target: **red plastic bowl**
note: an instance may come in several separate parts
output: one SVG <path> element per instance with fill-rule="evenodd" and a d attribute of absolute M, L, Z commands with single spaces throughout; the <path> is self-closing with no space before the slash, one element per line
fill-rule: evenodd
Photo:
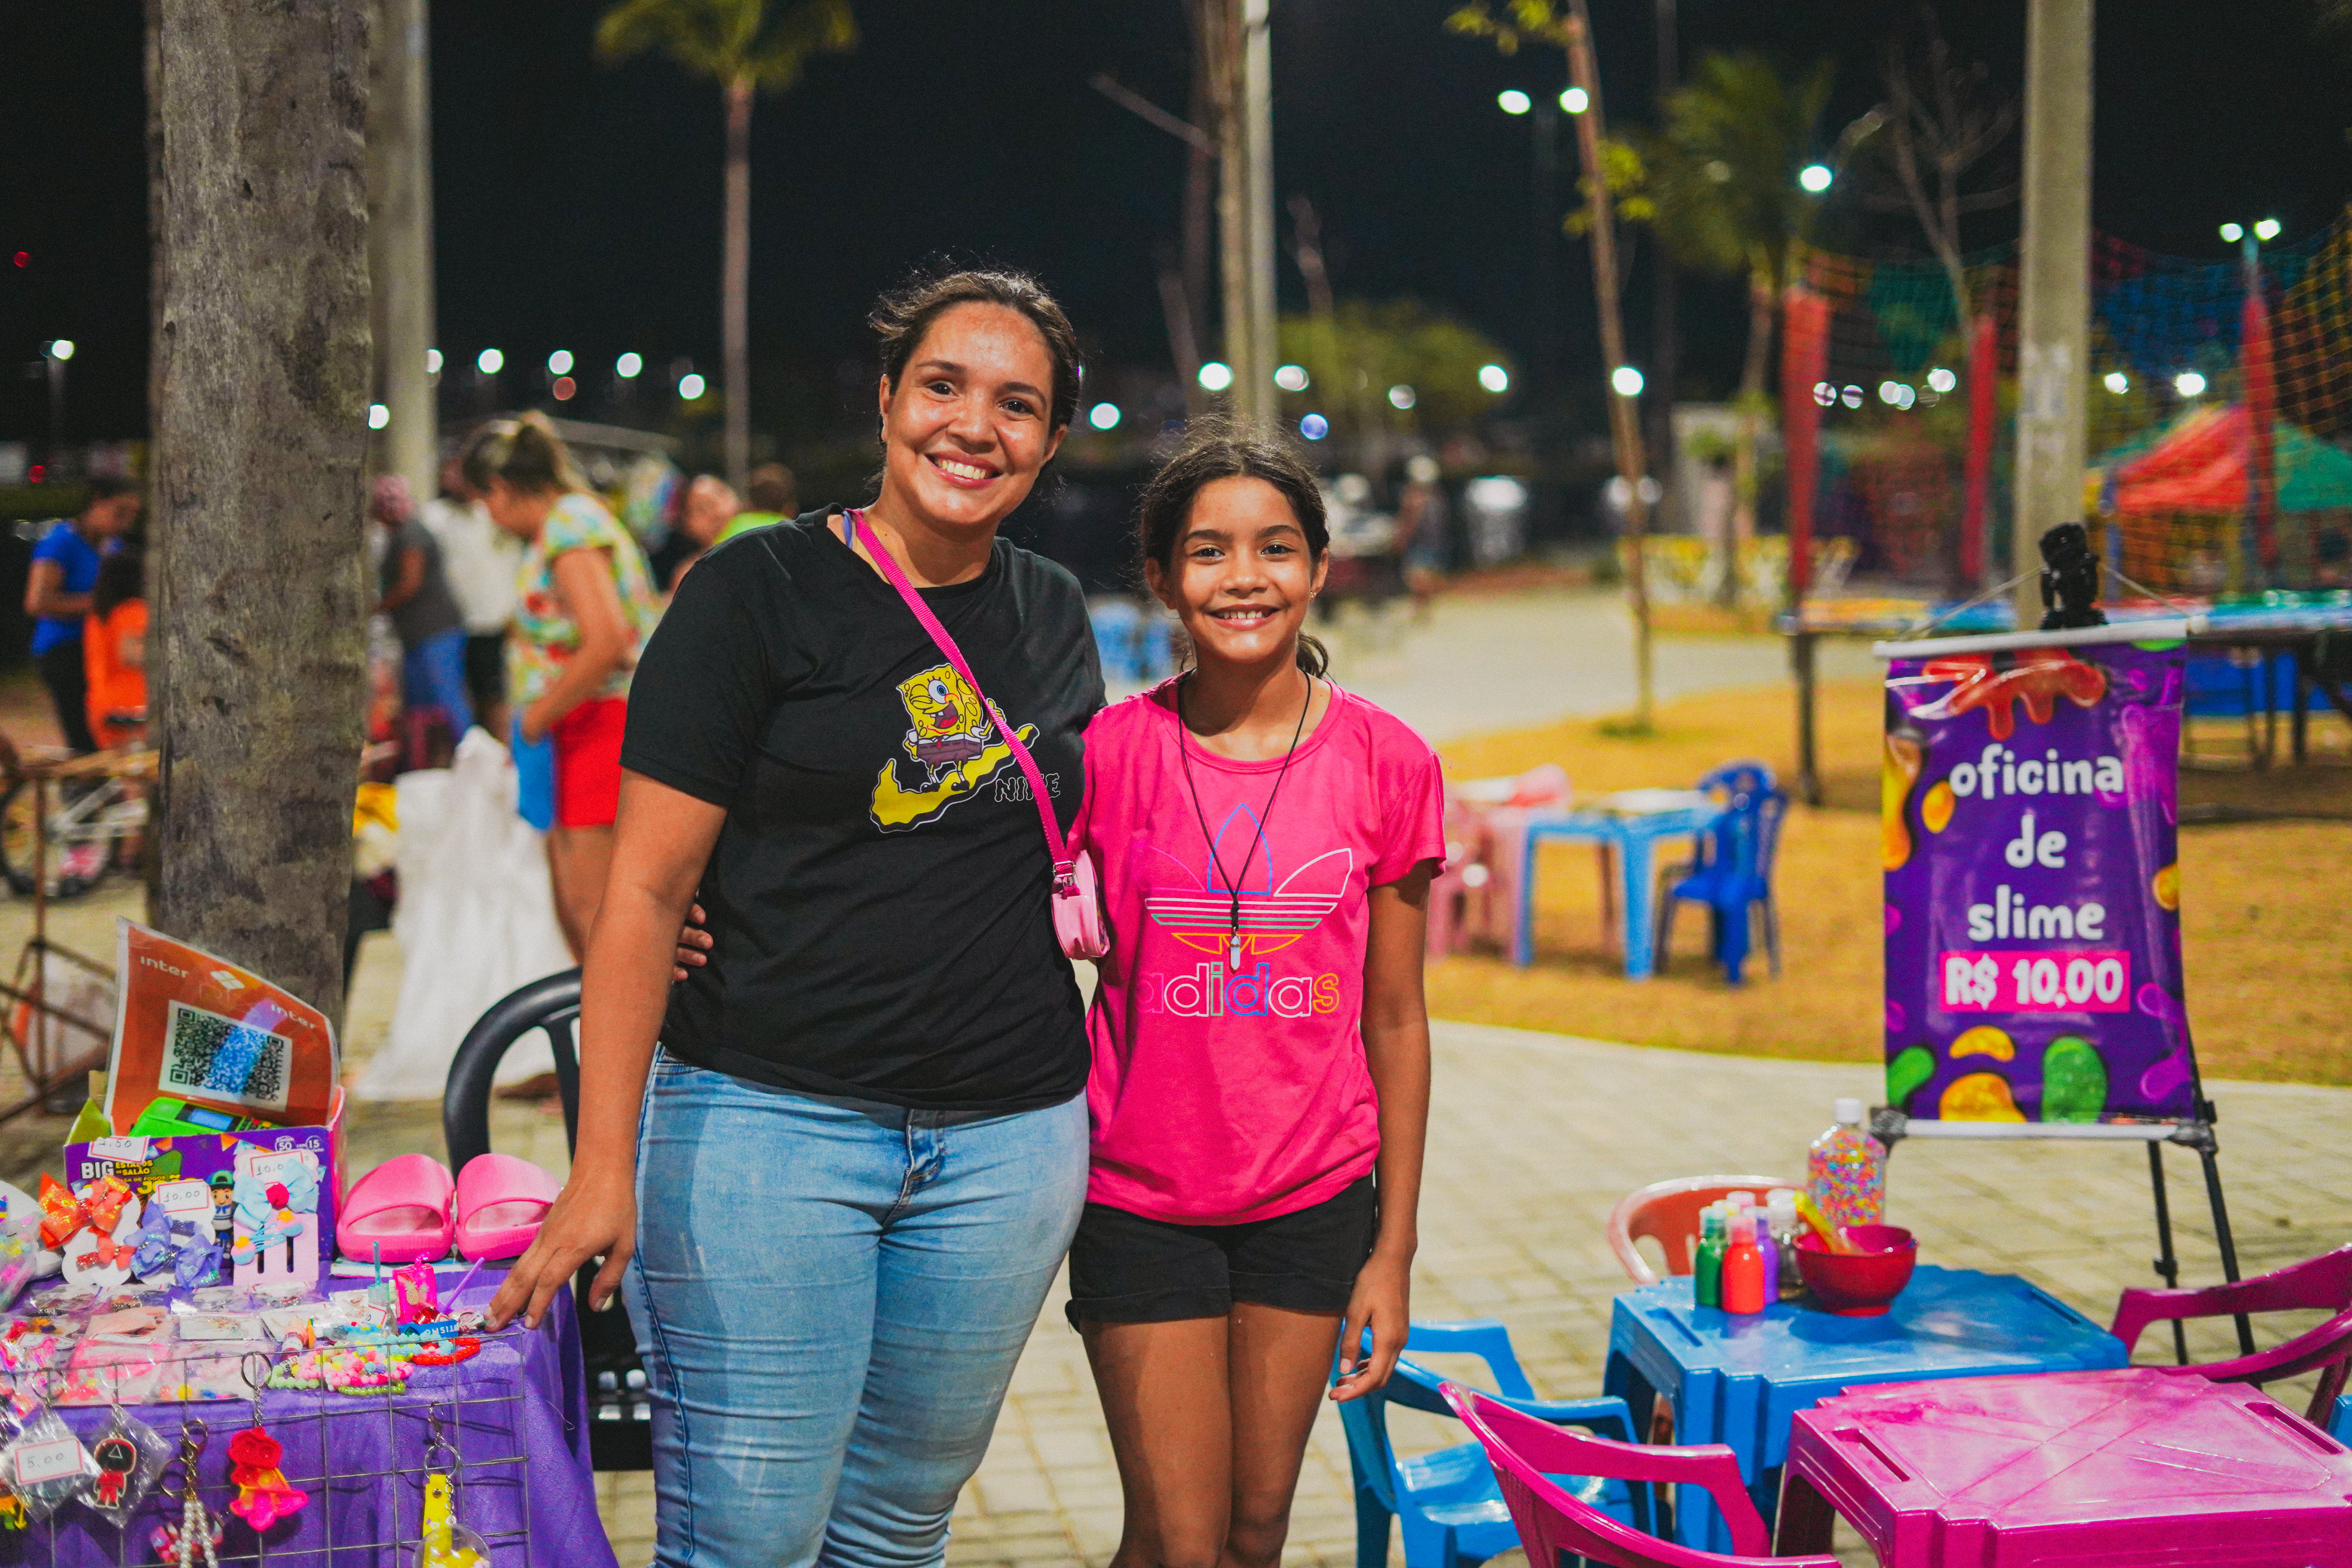
<path fill-rule="evenodd" d="M 1846 1237 L 1863 1251 L 1852 1254 L 1830 1252 L 1816 1233 L 1808 1232 L 1798 1238 L 1798 1261 L 1801 1276 L 1820 1304 L 1833 1314 L 1858 1317 L 1884 1315 L 1909 1281 L 1916 1259 L 1916 1241 L 1906 1228 L 1880 1225 L 1846 1226 Z"/>

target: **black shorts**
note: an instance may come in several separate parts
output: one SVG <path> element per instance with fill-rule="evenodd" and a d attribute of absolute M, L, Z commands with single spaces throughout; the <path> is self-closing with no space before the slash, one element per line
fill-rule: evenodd
<path fill-rule="evenodd" d="M 1154 1322 L 1227 1315 L 1237 1300 L 1307 1312 L 1339 1314 L 1346 1310 L 1357 1275 L 1370 1256 L 1377 1230 L 1378 1205 L 1373 1178 L 1367 1174 L 1321 1204 L 1268 1219 L 1234 1225 L 1195 1225 L 1158 1220 L 1095 1202 L 1086 1204 L 1069 1257 L 1070 1300 L 1065 1310 L 1074 1327 L 1089 1322 Z"/>

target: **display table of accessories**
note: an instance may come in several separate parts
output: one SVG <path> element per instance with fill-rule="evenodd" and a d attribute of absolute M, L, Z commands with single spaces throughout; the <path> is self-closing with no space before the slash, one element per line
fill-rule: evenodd
<path fill-rule="evenodd" d="M 537 1564 L 615 1568 L 595 1510 L 583 1370 L 572 1297 L 559 1291 L 538 1329 L 483 1332 L 467 1314 L 486 1307 L 499 1277 L 482 1272 L 438 1308 L 446 1331 L 400 1344 L 283 1349 L 265 1338 L 286 1320 L 267 1315 L 262 1343 L 239 1334 L 256 1321 L 234 1310 L 201 1312 L 186 1289 L 80 1304 L 78 1319 L 43 1310 L 58 1292 L 33 1291 L 0 1321 L 0 1362 L 15 1362 L 0 1478 L 19 1494 L 0 1502 L 0 1560 L 121 1567 L 182 1560 L 181 1535 L 197 1537 L 190 1562 L 316 1568 L 405 1568 L 421 1561 L 445 1568 Z M 45 1321 L 79 1336 L 42 1353 Z M 461 1285 L 466 1269 L 437 1274 L 441 1293 Z M 330 1278 L 329 1289 L 367 1283 Z M 209 1558 L 199 1538 L 217 1531 Z"/>

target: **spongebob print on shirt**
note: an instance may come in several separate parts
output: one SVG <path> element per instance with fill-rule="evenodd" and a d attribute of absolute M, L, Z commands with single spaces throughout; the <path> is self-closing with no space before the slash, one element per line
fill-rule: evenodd
<path fill-rule="evenodd" d="M 886 833 L 909 830 L 941 816 L 950 806 L 977 795 L 1012 762 L 1013 753 L 1003 735 L 1003 715 L 982 699 L 952 666 L 942 662 L 899 683 L 897 689 L 910 722 L 896 753 L 885 760 L 876 780 L 870 814 L 876 827 Z M 1024 725 L 1018 731 L 1023 743 L 1034 746 L 1036 726 Z M 1016 779 L 1020 799 L 1029 798 L 1024 780 Z M 1047 774 L 1048 790 L 1058 795 L 1056 775 Z M 1006 795 L 1006 783 L 999 782 L 995 794 Z"/>

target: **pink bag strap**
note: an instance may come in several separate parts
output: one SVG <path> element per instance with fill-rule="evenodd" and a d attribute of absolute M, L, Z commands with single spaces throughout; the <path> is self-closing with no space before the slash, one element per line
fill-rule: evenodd
<path fill-rule="evenodd" d="M 894 586 L 908 607 L 960 676 L 987 707 L 1029 784 L 1053 860 L 1057 888 L 1071 877 L 1072 858 L 1054 811 L 1041 772 L 1010 721 L 989 702 L 957 644 L 909 583 L 886 546 L 878 539 L 873 540 L 873 556 L 878 567 Z M 858 508 L 845 511 L 845 542 L 854 549 L 856 529 L 864 513 Z"/>

